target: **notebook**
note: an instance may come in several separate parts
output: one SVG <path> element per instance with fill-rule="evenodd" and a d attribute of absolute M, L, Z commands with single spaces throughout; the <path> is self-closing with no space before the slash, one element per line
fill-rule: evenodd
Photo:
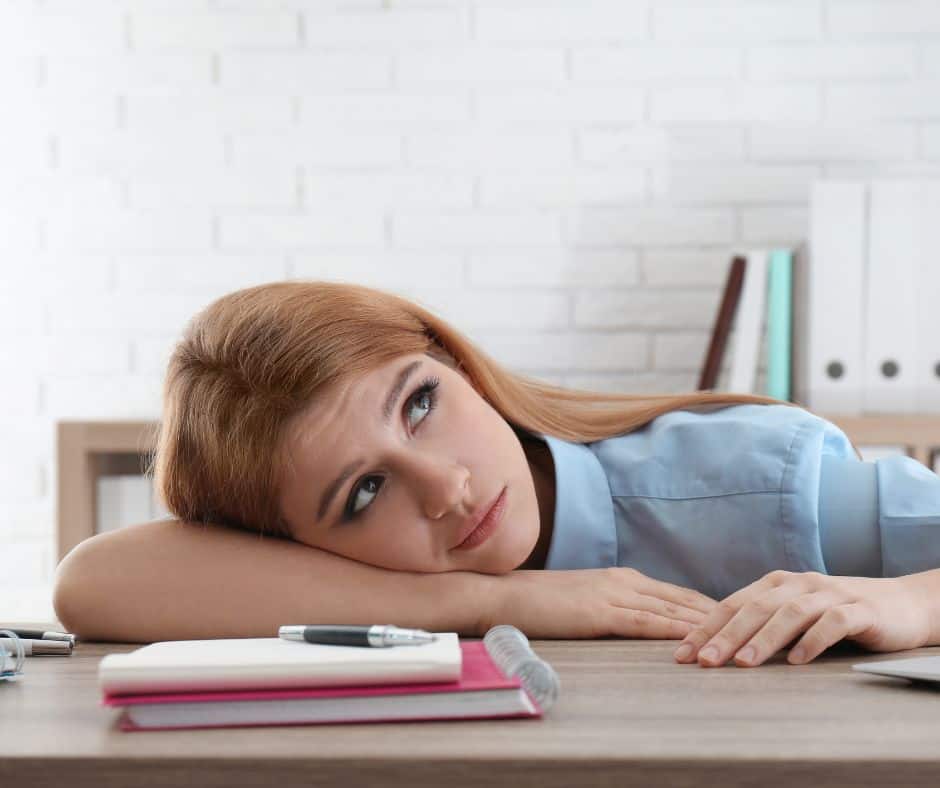
<path fill-rule="evenodd" d="M 462 654 L 456 633 L 438 633 L 437 641 L 423 645 L 386 648 L 370 648 L 313 644 L 276 638 L 219 639 L 158 642 L 125 654 L 110 654 L 103 658 L 98 667 L 99 684 L 104 694 L 183 692 L 249 689 L 275 689 L 386 684 L 453 682 L 460 678 Z"/>
<path fill-rule="evenodd" d="M 488 642 L 474 641 L 458 643 L 461 654 L 461 671 L 457 681 L 432 683 L 390 684 L 349 687 L 296 688 L 207 692 L 179 692 L 124 694 L 105 694 L 101 705 L 122 709 L 117 727 L 126 731 L 194 728 L 458 719 L 475 719 L 491 717 L 539 717 L 551 706 L 558 692 L 558 679 L 549 665 L 530 652 L 522 661 L 515 659 L 515 673 L 505 647 L 495 646 L 492 637 Z M 426 647 L 409 647 L 398 649 L 369 649 L 374 652 Z"/>
<path fill-rule="evenodd" d="M 922 681 L 937 682 L 940 689 L 940 656 L 927 656 L 854 664 L 851 669 L 862 672 Z"/>

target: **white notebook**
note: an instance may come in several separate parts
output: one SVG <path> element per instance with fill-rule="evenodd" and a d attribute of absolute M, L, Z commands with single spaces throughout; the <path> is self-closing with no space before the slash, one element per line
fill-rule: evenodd
<path fill-rule="evenodd" d="M 158 642 L 125 654 L 108 654 L 99 663 L 98 675 L 100 688 L 106 694 L 216 690 L 261 689 L 453 682 L 461 676 L 462 654 L 457 633 L 438 633 L 437 641 L 421 645 L 378 648 L 313 644 L 276 638 L 194 640 Z"/>

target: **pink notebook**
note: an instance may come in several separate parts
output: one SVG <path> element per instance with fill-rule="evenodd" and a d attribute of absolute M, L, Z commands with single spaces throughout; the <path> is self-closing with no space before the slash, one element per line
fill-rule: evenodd
<path fill-rule="evenodd" d="M 462 671 L 457 682 L 369 686 L 199 692 L 172 692 L 152 694 L 106 694 L 100 704 L 123 709 L 118 725 L 123 730 L 141 730 L 423 720 L 464 719 L 503 717 L 540 717 L 544 711 L 516 677 L 507 676 L 491 657 L 483 641 L 461 641 Z"/>

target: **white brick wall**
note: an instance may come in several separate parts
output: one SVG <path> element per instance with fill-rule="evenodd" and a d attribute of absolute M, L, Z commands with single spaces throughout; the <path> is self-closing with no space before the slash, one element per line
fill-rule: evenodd
<path fill-rule="evenodd" d="M 695 385 L 730 253 L 755 244 L 794 244 L 806 236 L 808 184 L 819 175 L 940 172 L 940 4 L 931 0 L 425 0 L 87 0 L 78 12 L 72 0 L 5 0 L 0 7 L 0 359 L 5 372 L 0 390 L 0 538 L 20 596 L 5 594 L 24 615 L 41 613 L 54 567 L 54 422 L 61 418 L 156 418 L 165 359 L 187 317 L 211 299 L 238 287 L 291 277 L 340 279 L 394 289 L 438 310 L 511 367 L 555 382 L 607 390 L 688 391 Z"/>

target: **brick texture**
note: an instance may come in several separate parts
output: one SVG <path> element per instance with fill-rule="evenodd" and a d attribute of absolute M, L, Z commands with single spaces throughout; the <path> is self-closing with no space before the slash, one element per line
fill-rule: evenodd
<path fill-rule="evenodd" d="M 798 243 L 806 238 L 808 184 L 826 175 L 940 174 L 940 4 L 918 0 L 533 0 L 423 0 L 419 2 L 212 0 L 178 4 L 145 0 L 91 0 L 79 10 L 68 0 L 13 0 L 0 6 L 0 173 L 0 363 L 19 372 L 0 391 L 5 437 L 0 457 L 0 528 L 17 573 L 1 581 L 31 587 L 50 582 L 53 568 L 54 422 L 66 418 L 157 418 L 165 361 L 187 318 L 211 300 L 233 289 L 286 278 L 349 281 L 394 290 L 438 311 L 500 361 L 530 376 L 585 389 L 657 393 L 693 389 L 731 254 L 755 246 Z"/>

